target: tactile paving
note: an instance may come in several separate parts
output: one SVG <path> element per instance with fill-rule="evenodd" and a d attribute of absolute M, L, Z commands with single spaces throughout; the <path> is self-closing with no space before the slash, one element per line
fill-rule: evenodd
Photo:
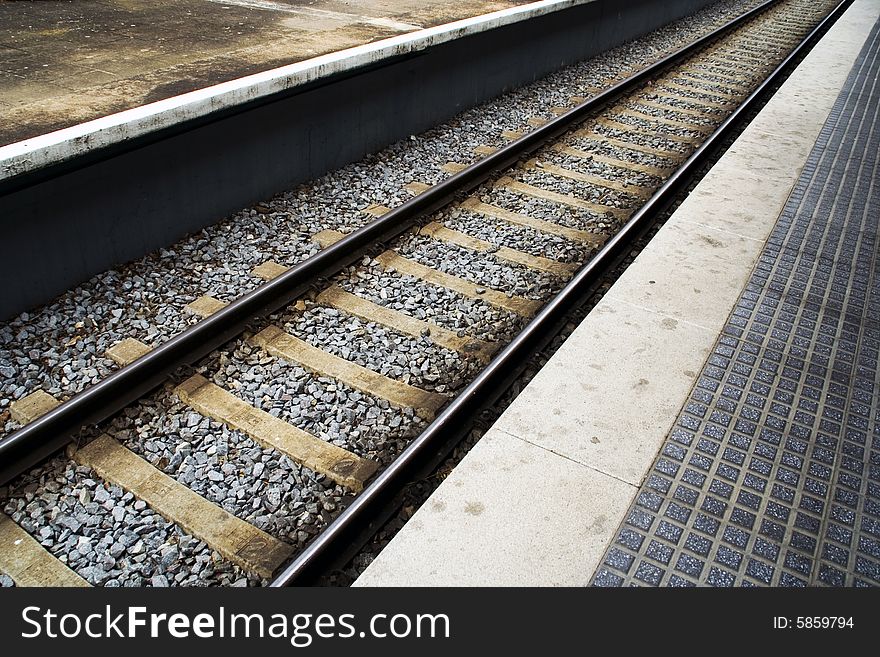
<path fill-rule="evenodd" d="M 729 586 L 880 586 L 880 401 L 878 397 L 878 352 L 880 348 L 880 264 L 877 233 L 880 210 L 878 107 L 880 103 L 880 23 L 876 25 L 860 54 L 738 302 L 625 519 L 592 579 L 594 585 Z"/>

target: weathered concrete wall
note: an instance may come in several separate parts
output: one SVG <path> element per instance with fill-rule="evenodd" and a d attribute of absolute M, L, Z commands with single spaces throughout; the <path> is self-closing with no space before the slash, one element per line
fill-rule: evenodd
<path fill-rule="evenodd" d="M 0 319 L 42 303 L 102 270 L 139 257 L 216 221 L 235 210 L 352 161 L 408 135 L 418 133 L 504 91 L 630 39 L 709 4 L 711 0 L 596 0 L 584 3 L 562 2 L 560 9 L 487 29 L 464 29 L 449 40 L 384 59 L 201 116 L 179 110 L 187 120 L 147 133 L 90 149 L 81 147 L 88 135 L 79 137 L 77 155 L 56 164 L 20 168 L 24 173 L 0 180 L 0 248 Z M 28 157 L 19 153 L 18 165 Z"/>

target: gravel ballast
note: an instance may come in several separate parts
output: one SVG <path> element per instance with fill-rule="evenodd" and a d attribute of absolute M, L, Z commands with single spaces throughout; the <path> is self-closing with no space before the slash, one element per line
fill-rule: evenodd
<path fill-rule="evenodd" d="M 476 373 L 480 364 L 474 360 L 468 361 L 461 354 L 435 345 L 429 335 L 413 338 L 383 326 L 360 319 L 333 308 L 313 306 L 304 312 L 285 315 L 281 322 L 287 332 L 332 354 L 388 377 L 422 389 L 444 393 L 457 390 Z"/>
<path fill-rule="evenodd" d="M 591 210 L 570 207 L 553 201 L 517 194 L 502 187 L 498 187 L 484 191 L 478 196 L 481 201 L 489 204 L 496 205 L 515 212 L 568 227 L 598 234 L 602 234 L 610 230 L 614 230 L 619 227 L 619 221 L 609 213 L 600 214 Z"/>
<path fill-rule="evenodd" d="M 460 277 L 473 283 L 514 295 L 532 299 L 544 299 L 561 287 L 561 281 L 552 275 L 500 260 L 489 253 L 472 251 L 456 245 L 443 242 L 424 236 L 418 235 L 407 241 L 398 248 L 400 254 L 439 271 Z"/>
<path fill-rule="evenodd" d="M 350 493 L 330 479 L 296 463 L 272 449 L 262 447 L 242 433 L 201 415 L 181 403 L 166 390 L 151 397 L 112 422 L 108 433 L 163 472 L 227 511 L 279 539 L 301 548 L 344 507 Z"/>
<path fill-rule="evenodd" d="M 459 208 L 455 208 L 442 214 L 442 222 L 447 227 L 473 236 L 498 246 L 503 246 L 536 256 L 541 256 L 561 262 L 584 262 L 592 252 L 590 248 L 581 244 L 553 234 L 481 216 Z"/>
<path fill-rule="evenodd" d="M 383 269 L 380 265 L 368 259 L 359 269 L 351 268 L 337 280 L 341 287 L 355 295 L 377 304 L 412 316 L 418 319 L 432 322 L 447 329 L 454 331 L 461 337 L 472 336 L 489 342 L 508 341 L 521 326 L 521 318 L 513 313 L 495 307 L 482 300 L 469 298 L 447 289 L 414 278 Z"/>
<path fill-rule="evenodd" d="M 645 153 L 602 141 L 598 136 L 594 137 L 585 136 L 568 141 L 573 147 L 613 158 L 627 160 L 634 160 L 644 165 L 661 168 L 674 169 L 677 165 L 677 161 L 672 159 L 653 154 Z"/>
<path fill-rule="evenodd" d="M 744 1 L 722 1 L 688 18 L 588 60 L 569 67 L 458 116 L 446 124 L 390 146 L 355 163 L 237 213 L 222 222 L 144 258 L 97 276 L 48 304 L 0 324 L 0 432 L 15 428 L 2 414 L 10 402 L 40 388 L 57 397 L 66 399 L 103 378 L 116 367 L 104 356 L 105 349 L 128 336 L 155 346 L 185 329 L 191 320 L 179 309 L 197 297 L 207 293 L 228 301 L 250 290 L 259 283 L 248 271 L 268 258 L 289 266 L 312 254 L 318 248 L 307 237 L 326 227 L 349 231 L 372 219 L 362 211 L 374 202 L 393 207 L 410 198 L 403 186 L 412 181 L 434 182 L 447 175 L 439 169 L 446 161 L 472 162 L 477 144 L 501 145 L 500 131 L 522 129 L 529 117 L 545 113 L 549 105 L 567 105 L 572 96 L 589 95 L 591 89 L 658 57 L 759 3 L 755 0 Z"/>
<path fill-rule="evenodd" d="M 41 388 L 60 399 L 68 398 L 116 370 L 103 351 L 128 336 L 157 346 L 196 321 L 182 310 L 185 304 L 206 293 L 228 302 L 260 285 L 250 270 L 268 259 L 290 266 L 314 254 L 319 248 L 311 236 L 327 228 L 349 232 L 373 219 L 364 210 L 373 203 L 394 207 L 411 198 L 404 186 L 411 182 L 436 182 L 448 175 L 440 168 L 447 162 L 473 162 L 478 144 L 501 145 L 500 130 L 522 130 L 529 117 L 548 116 L 548 105 L 569 106 L 572 95 L 589 95 L 589 89 L 625 73 L 758 3 L 725 1 L 679 24 L 569 68 L 456 117 L 452 121 L 238 213 L 216 225 L 141 260 L 100 275 L 46 305 L 0 325 L 0 435 L 17 427 L 7 413 L 9 402 Z M 22 526 L 90 582 L 97 585 L 198 585 L 248 586 L 260 583 L 117 487 L 107 485 L 89 469 L 58 458 L 0 491 L 0 504 Z M 161 470 L 223 508 L 301 550 L 352 500 L 351 491 L 179 402 L 170 385 L 135 404 L 108 423 L 106 431 Z M 269 355 L 241 339 L 201 361 L 194 369 L 243 400 L 322 439 L 387 466 L 426 425 L 416 413 Z M 270 319 L 289 333 L 377 373 L 431 391 L 453 394 L 476 373 L 478 363 L 433 343 L 429 332 L 415 338 L 308 301 Z M 521 329 L 526 320 L 488 304 L 380 267 L 366 257 L 332 281 L 357 296 L 469 336 L 504 344 Z M 391 245 L 401 255 L 488 289 L 536 300 L 548 300 L 566 281 L 504 260 L 494 252 L 475 251 L 420 234 L 409 234 Z M 592 254 L 592 247 L 452 207 L 432 217 L 444 225 L 493 244 L 567 263 L 582 263 Z M 482 201 L 537 218 L 607 237 L 623 223 L 612 215 L 581 210 L 485 184 L 475 193 Z M 509 174 L 519 181 L 593 202 L 630 210 L 639 203 L 634 195 L 575 181 L 537 169 L 518 168 Z M 609 173 L 631 185 L 658 184 L 655 176 L 549 152 L 538 159 L 599 176 Z M 630 118 L 654 131 L 644 139 L 660 148 L 684 152 L 687 147 L 662 135 L 696 132 Z M 638 161 L 653 165 L 663 159 L 646 155 Z M 604 153 L 625 153 L 619 148 L 600 146 Z"/>
<path fill-rule="evenodd" d="M 205 376 L 245 401 L 318 437 L 367 458 L 387 463 L 400 451 L 407 441 L 424 427 L 424 423 L 411 408 L 397 408 L 386 400 L 351 388 L 340 381 L 308 372 L 297 364 L 269 356 L 260 349 L 240 342 L 228 355 L 221 354 L 218 366 L 206 369 Z"/>
<path fill-rule="evenodd" d="M 146 504 L 117 486 L 103 484 L 91 469 L 62 458 L 56 458 L 20 479 L 4 494 L 3 511 L 35 538 L 43 546 L 91 584 L 103 586 L 243 586 L 260 584 L 259 578 L 249 577 L 202 542 L 148 508 Z"/>
<path fill-rule="evenodd" d="M 583 173 L 637 187 L 656 187 L 660 185 L 663 179 L 659 176 L 643 172 L 627 169 L 591 159 L 576 157 L 548 149 L 547 151 L 543 152 L 538 160 L 539 167 L 545 162 L 568 169 L 579 171 Z"/>

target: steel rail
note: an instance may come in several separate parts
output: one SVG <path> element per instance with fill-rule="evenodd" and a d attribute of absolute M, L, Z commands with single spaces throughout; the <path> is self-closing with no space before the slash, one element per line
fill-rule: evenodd
<path fill-rule="evenodd" d="M 328 566 L 350 555 L 364 536 L 371 532 L 382 509 L 410 482 L 442 458 L 480 412 L 497 400 L 525 366 L 531 356 L 551 339 L 556 329 L 584 299 L 619 257 L 621 251 L 663 211 L 711 155 L 800 55 L 838 18 L 853 0 L 842 0 L 795 48 L 676 171 L 581 270 L 445 409 L 306 549 L 271 582 L 272 587 L 313 584 Z"/>
<path fill-rule="evenodd" d="M 441 182 L 291 268 L 287 272 L 240 298 L 69 400 L 0 441 L 0 486 L 65 446 L 83 428 L 105 420 L 157 387 L 179 368 L 192 363 L 241 334 L 252 322 L 286 306 L 304 294 L 316 283 L 337 273 L 377 246 L 387 243 L 413 226 L 420 218 L 449 204 L 462 193 L 470 190 L 572 128 L 599 108 L 772 6 L 780 0 L 768 0 L 717 29 L 633 75 Z"/>

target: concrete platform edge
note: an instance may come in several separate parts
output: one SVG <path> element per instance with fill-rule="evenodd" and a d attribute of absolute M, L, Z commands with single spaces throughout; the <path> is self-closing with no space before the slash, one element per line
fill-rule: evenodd
<path fill-rule="evenodd" d="M 75 128 L 0 149 L 0 233 L 0 276 L 8 285 L 0 303 L 0 320 L 42 303 L 98 273 L 144 255 L 214 223 L 234 211 L 363 157 L 393 142 L 425 130 L 514 87 L 619 44 L 705 6 L 710 0 L 675 0 L 663 4 L 642 0 L 575 2 L 568 0 L 523 6 L 519 10 L 416 33 L 315 60 L 172 99 Z"/>
<path fill-rule="evenodd" d="M 388 58 L 417 52 L 450 41 L 596 0 L 542 0 L 537 2 L 385 39 L 306 60 L 180 95 L 43 135 L 0 147 L 0 179 L 7 178 L 119 142 L 134 138 L 166 127 L 297 87 L 304 84 L 376 63 Z"/>
<path fill-rule="evenodd" d="M 856 0 L 598 305 L 498 421 L 354 584 L 358 586 L 461 585 L 582 585 L 590 579 L 605 551 L 594 549 L 597 542 L 609 544 L 685 400 L 793 186 L 880 9 L 878 0 Z M 583 487 L 546 486 L 558 476 L 561 458 L 583 478 Z M 543 471 L 532 466 L 537 450 L 542 450 Z M 514 518 L 496 508 L 522 510 Z M 567 522 L 554 522 L 554 514 L 564 514 Z M 523 479 L 523 471 L 538 482 Z M 506 453 L 497 453 L 502 440 Z"/>

